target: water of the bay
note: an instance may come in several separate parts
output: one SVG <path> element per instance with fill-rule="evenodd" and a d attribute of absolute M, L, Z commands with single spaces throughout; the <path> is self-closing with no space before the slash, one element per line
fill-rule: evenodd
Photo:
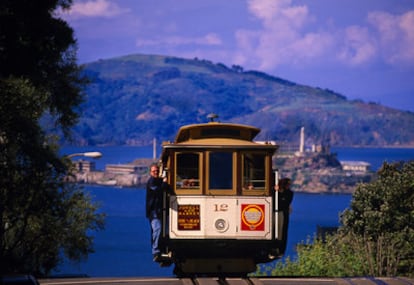
<path fill-rule="evenodd" d="M 91 186 L 86 186 L 84 190 L 90 192 L 94 200 L 100 203 L 102 212 L 107 214 L 105 230 L 94 233 L 95 239 L 94 247 L 95 253 L 90 254 L 88 259 L 79 263 L 65 262 L 55 274 L 82 274 L 95 277 L 162 276 L 173 276 L 172 267 L 162 268 L 152 261 L 150 249 L 149 225 L 144 215 L 145 193 L 144 189 Z M 345 194 L 330 195 L 295 193 L 290 223 L 287 255 L 294 256 L 296 244 L 313 236 L 318 225 L 323 226 L 339 226 L 339 214 L 349 206 L 352 196 Z M 339 160 L 359 160 L 369 162 L 372 170 L 377 171 L 384 161 L 390 162 L 404 160 L 414 160 L 414 149 L 380 148 L 332 148 L 332 152 L 336 152 Z M 63 154 L 69 154 L 90 151 L 100 151 L 103 155 L 102 159 L 96 161 L 97 168 L 102 170 L 106 164 L 127 163 L 137 158 L 146 158 L 154 156 L 152 146 L 147 147 L 86 147 L 82 148 L 68 147 L 63 149 Z"/>

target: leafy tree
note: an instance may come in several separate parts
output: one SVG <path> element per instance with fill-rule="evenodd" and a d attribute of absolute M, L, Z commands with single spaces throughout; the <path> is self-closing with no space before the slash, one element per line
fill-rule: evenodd
<path fill-rule="evenodd" d="M 360 244 L 364 257 L 369 263 L 369 275 L 388 276 L 413 272 L 414 268 L 414 161 L 390 164 L 384 163 L 378 173 L 378 179 L 372 183 L 359 185 L 353 197 L 350 209 L 344 212 L 342 219 L 344 235 L 354 237 L 352 241 L 355 244 Z"/>
<path fill-rule="evenodd" d="M 77 108 L 84 98 L 81 89 L 86 80 L 80 75 L 81 70 L 76 63 L 76 42 L 73 36 L 73 30 L 62 20 L 53 16 L 57 8 L 69 8 L 71 0 L 46 0 L 42 1 L 20 0 L 2 0 L 0 4 L 0 153 L 0 273 L 27 272 L 39 275 L 45 275 L 58 265 L 63 256 L 78 260 L 92 251 L 92 237 L 87 234 L 89 229 L 99 229 L 103 227 L 103 216 L 97 213 L 97 206 L 78 186 L 64 183 L 70 172 L 70 160 L 59 156 L 56 138 L 45 133 L 39 122 L 41 118 L 48 117 L 65 136 L 69 136 L 69 130 L 78 120 Z"/>
<path fill-rule="evenodd" d="M 342 216 L 342 224 L 337 233 L 323 240 L 316 237 L 312 242 L 308 241 L 298 246 L 298 258 L 292 261 L 289 257 L 283 262 L 277 262 L 274 267 L 261 268 L 256 274 L 261 275 L 268 273 L 280 276 L 286 275 L 293 276 L 389 276 L 413 276 L 414 268 L 414 161 L 390 164 L 384 163 L 379 171 L 377 180 L 366 184 L 360 184 L 354 193 L 350 208 L 345 211 Z"/>

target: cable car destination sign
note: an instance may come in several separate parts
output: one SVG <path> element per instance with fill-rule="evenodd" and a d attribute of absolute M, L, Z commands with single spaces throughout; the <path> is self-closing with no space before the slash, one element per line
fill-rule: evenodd
<path fill-rule="evenodd" d="M 200 230 L 200 205 L 178 205 L 178 212 L 177 210 L 178 216 L 177 215 L 178 220 L 178 230 Z"/>

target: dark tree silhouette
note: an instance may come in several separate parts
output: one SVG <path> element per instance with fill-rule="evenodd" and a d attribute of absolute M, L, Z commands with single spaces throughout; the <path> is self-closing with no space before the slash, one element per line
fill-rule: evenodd
<path fill-rule="evenodd" d="M 82 89 L 86 81 L 81 75 L 81 71 L 76 62 L 76 42 L 72 30 L 65 21 L 55 16 L 56 9 L 70 7 L 71 0 L 1 0 L 0 5 L 0 154 L 0 273 L 27 272 L 38 275 L 44 275 L 57 266 L 63 254 L 72 259 L 80 259 L 92 251 L 92 237 L 88 235 L 88 230 L 103 228 L 103 216 L 96 213 L 97 207 L 83 191 L 75 185 L 64 183 L 70 172 L 70 160 L 59 156 L 56 137 L 50 133 L 46 134 L 39 123 L 41 119 L 47 118 L 54 124 L 56 131 L 68 137 L 70 128 L 77 122 L 78 116 L 77 110 L 83 99 Z"/>

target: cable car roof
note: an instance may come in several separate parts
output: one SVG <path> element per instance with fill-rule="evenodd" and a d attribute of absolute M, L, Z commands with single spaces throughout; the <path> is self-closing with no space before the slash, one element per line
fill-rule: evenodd
<path fill-rule="evenodd" d="M 187 125 L 180 128 L 173 143 L 169 142 L 163 142 L 162 160 L 166 162 L 170 150 L 191 149 L 227 149 L 260 150 L 267 150 L 273 152 L 277 150 L 279 146 L 269 143 L 262 143 L 254 142 L 253 140 L 260 131 L 260 129 L 252 126 L 239 124 L 213 122 Z"/>
<path fill-rule="evenodd" d="M 225 123 L 213 122 L 208 123 L 187 125 L 180 128 L 175 139 L 175 143 L 181 143 L 194 140 L 207 139 L 215 138 L 218 139 L 235 139 L 239 140 L 252 141 L 260 131 L 260 129 L 252 126 L 237 124 Z"/>

